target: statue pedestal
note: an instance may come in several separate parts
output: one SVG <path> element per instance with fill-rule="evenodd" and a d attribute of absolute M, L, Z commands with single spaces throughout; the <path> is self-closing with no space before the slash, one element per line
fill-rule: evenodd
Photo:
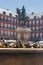
<path fill-rule="evenodd" d="M 43 65 L 43 49 L 33 49 L 29 48 L 28 50 L 28 48 L 24 49 L 25 48 L 20 48 L 16 49 L 18 48 L 14 49 L 10 48 L 11 49 L 7 48 L 8 49 L 3 48 L 5 49 L 0 49 L 0 65 Z"/>
<path fill-rule="evenodd" d="M 25 28 L 19 27 L 21 28 L 17 28 L 15 31 L 17 34 L 17 39 L 18 39 L 25 42 L 25 41 L 29 41 L 30 37 L 30 34 L 31 30 L 27 28 Z"/>

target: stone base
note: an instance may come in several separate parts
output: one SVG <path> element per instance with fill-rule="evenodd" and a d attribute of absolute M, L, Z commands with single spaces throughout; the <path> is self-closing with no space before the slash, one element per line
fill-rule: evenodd
<path fill-rule="evenodd" d="M 43 53 L 0 53 L 0 65 L 43 65 Z"/>

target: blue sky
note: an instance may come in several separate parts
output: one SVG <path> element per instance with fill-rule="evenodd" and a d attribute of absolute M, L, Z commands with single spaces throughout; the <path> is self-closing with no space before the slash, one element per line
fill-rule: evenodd
<path fill-rule="evenodd" d="M 15 12 L 17 7 L 21 9 L 23 5 L 24 5 L 27 13 L 36 12 L 43 12 L 43 0 L 0 0 L 0 8 L 7 9 L 8 9 Z"/>

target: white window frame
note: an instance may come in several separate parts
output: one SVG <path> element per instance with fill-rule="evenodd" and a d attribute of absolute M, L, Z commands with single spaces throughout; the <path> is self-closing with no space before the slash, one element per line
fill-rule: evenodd
<path fill-rule="evenodd" d="M 16 24 L 16 19 L 14 19 L 14 23 Z"/>
<path fill-rule="evenodd" d="M 13 22 L 13 20 L 15 19 L 11 18 L 11 22 Z"/>
<path fill-rule="evenodd" d="M 39 21 L 37 19 L 36 24 L 39 24 Z"/>
<path fill-rule="evenodd" d="M 32 33 L 32 36 L 35 37 L 35 35 L 36 34 Z"/>
<path fill-rule="evenodd" d="M 35 25 L 35 21 L 33 21 L 33 25 Z"/>
<path fill-rule="evenodd" d="M 28 21 L 26 21 L 26 25 L 28 25 Z"/>
<path fill-rule="evenodd" d="M 7 28 L 7 24 L 5 22 L 4 27 Z"/>
<path fill-rule="evenodd" d="M 13 36 L 13 32 L 9 33 L 12 35 L 10 36 Z"/>
<path fill-rule="evenodd" d="M 1 31 L 1 35 L 3 35 L 4 31 L 2 29 Z"/>
<path fill-rule="evenodd" d="M 40 36 L 39 35 L 39 33 L 36 33 L 36 37 Z"/>
<path fill-rule="evenodd" d="M 8 36 L 10 36 L 10 31 L 6 32 L 8 33 Z"/>
<path fill-rule="evenodd" d="M 37 25 L 36 29 L 38 32 L 39 27 Z"/>
<path fill-rule="evenodd" d="M 7 21 L 10 21 L 10 17 L 6 18 L 9 20 Z"/>
<path fill-rule="evenodd" d="M 17 24 L 19 24 L 19 20 L 17 20 Z"/>
<path fill-rule="evenodd" d="M 1 19 L 3 19 L 3 16 L 1 16 Z"/>
<path fill-rule="evenodd" d="M 7 35 L 7 31 L 4 31 L 5 35 Z"/>
<path fill-rule="evenodd" d="M 3 27 L 3 23 L 1 23 L 1 27 Z"/>
<path fill-rule="evenodd" d="M 5 15 L 4 19 L 7 20 L 7 17 Z"/>
<path fill-rule="evenodd" d="M 12 30 L 13 29 L 13 25 L 11 25 Z"/>
<path fill-rule="evenodd" d="M 14 35 L 16 35 L 16 32 L 14 32 Z"/>
<path fill-rule="evenodd" d="M 34 30 L 32 31 L 35 31 L 35 27 L 31 28 Z"/>
<path fill-rule="evenodd" d="M 10 28 L 10 24 L 8 24 L 8 28 Z"/>
<path fill-rule="evenodd" d="M 40 33 L 40 37 L 42 38 L 42 33 Z"/>
<path fill-rule="evenodd" d="M 14 29 L 16 29 L 16 25 L 14 25 Z"/>
<path fill-rule="evenodd" d="M 41 25 L 43 21 L 41 20 L 40 19 L 40 23 Z"/>
<path fill-rule="evenodd" d="M 29 21 L 29 25 L 33 24 L 31 23 L 33 22 Z"/>

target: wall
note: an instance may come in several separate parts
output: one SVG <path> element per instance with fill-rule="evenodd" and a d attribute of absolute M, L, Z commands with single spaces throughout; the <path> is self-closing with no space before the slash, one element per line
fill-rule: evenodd
<path fill-rule="evenodd" d="M 4 53 L 0 54 L 0 65 L 43 65 L 43 53 L 19 53 L 7 54 L 8 53 L 4 54 L 6 53 L 2 54 Z"/>

